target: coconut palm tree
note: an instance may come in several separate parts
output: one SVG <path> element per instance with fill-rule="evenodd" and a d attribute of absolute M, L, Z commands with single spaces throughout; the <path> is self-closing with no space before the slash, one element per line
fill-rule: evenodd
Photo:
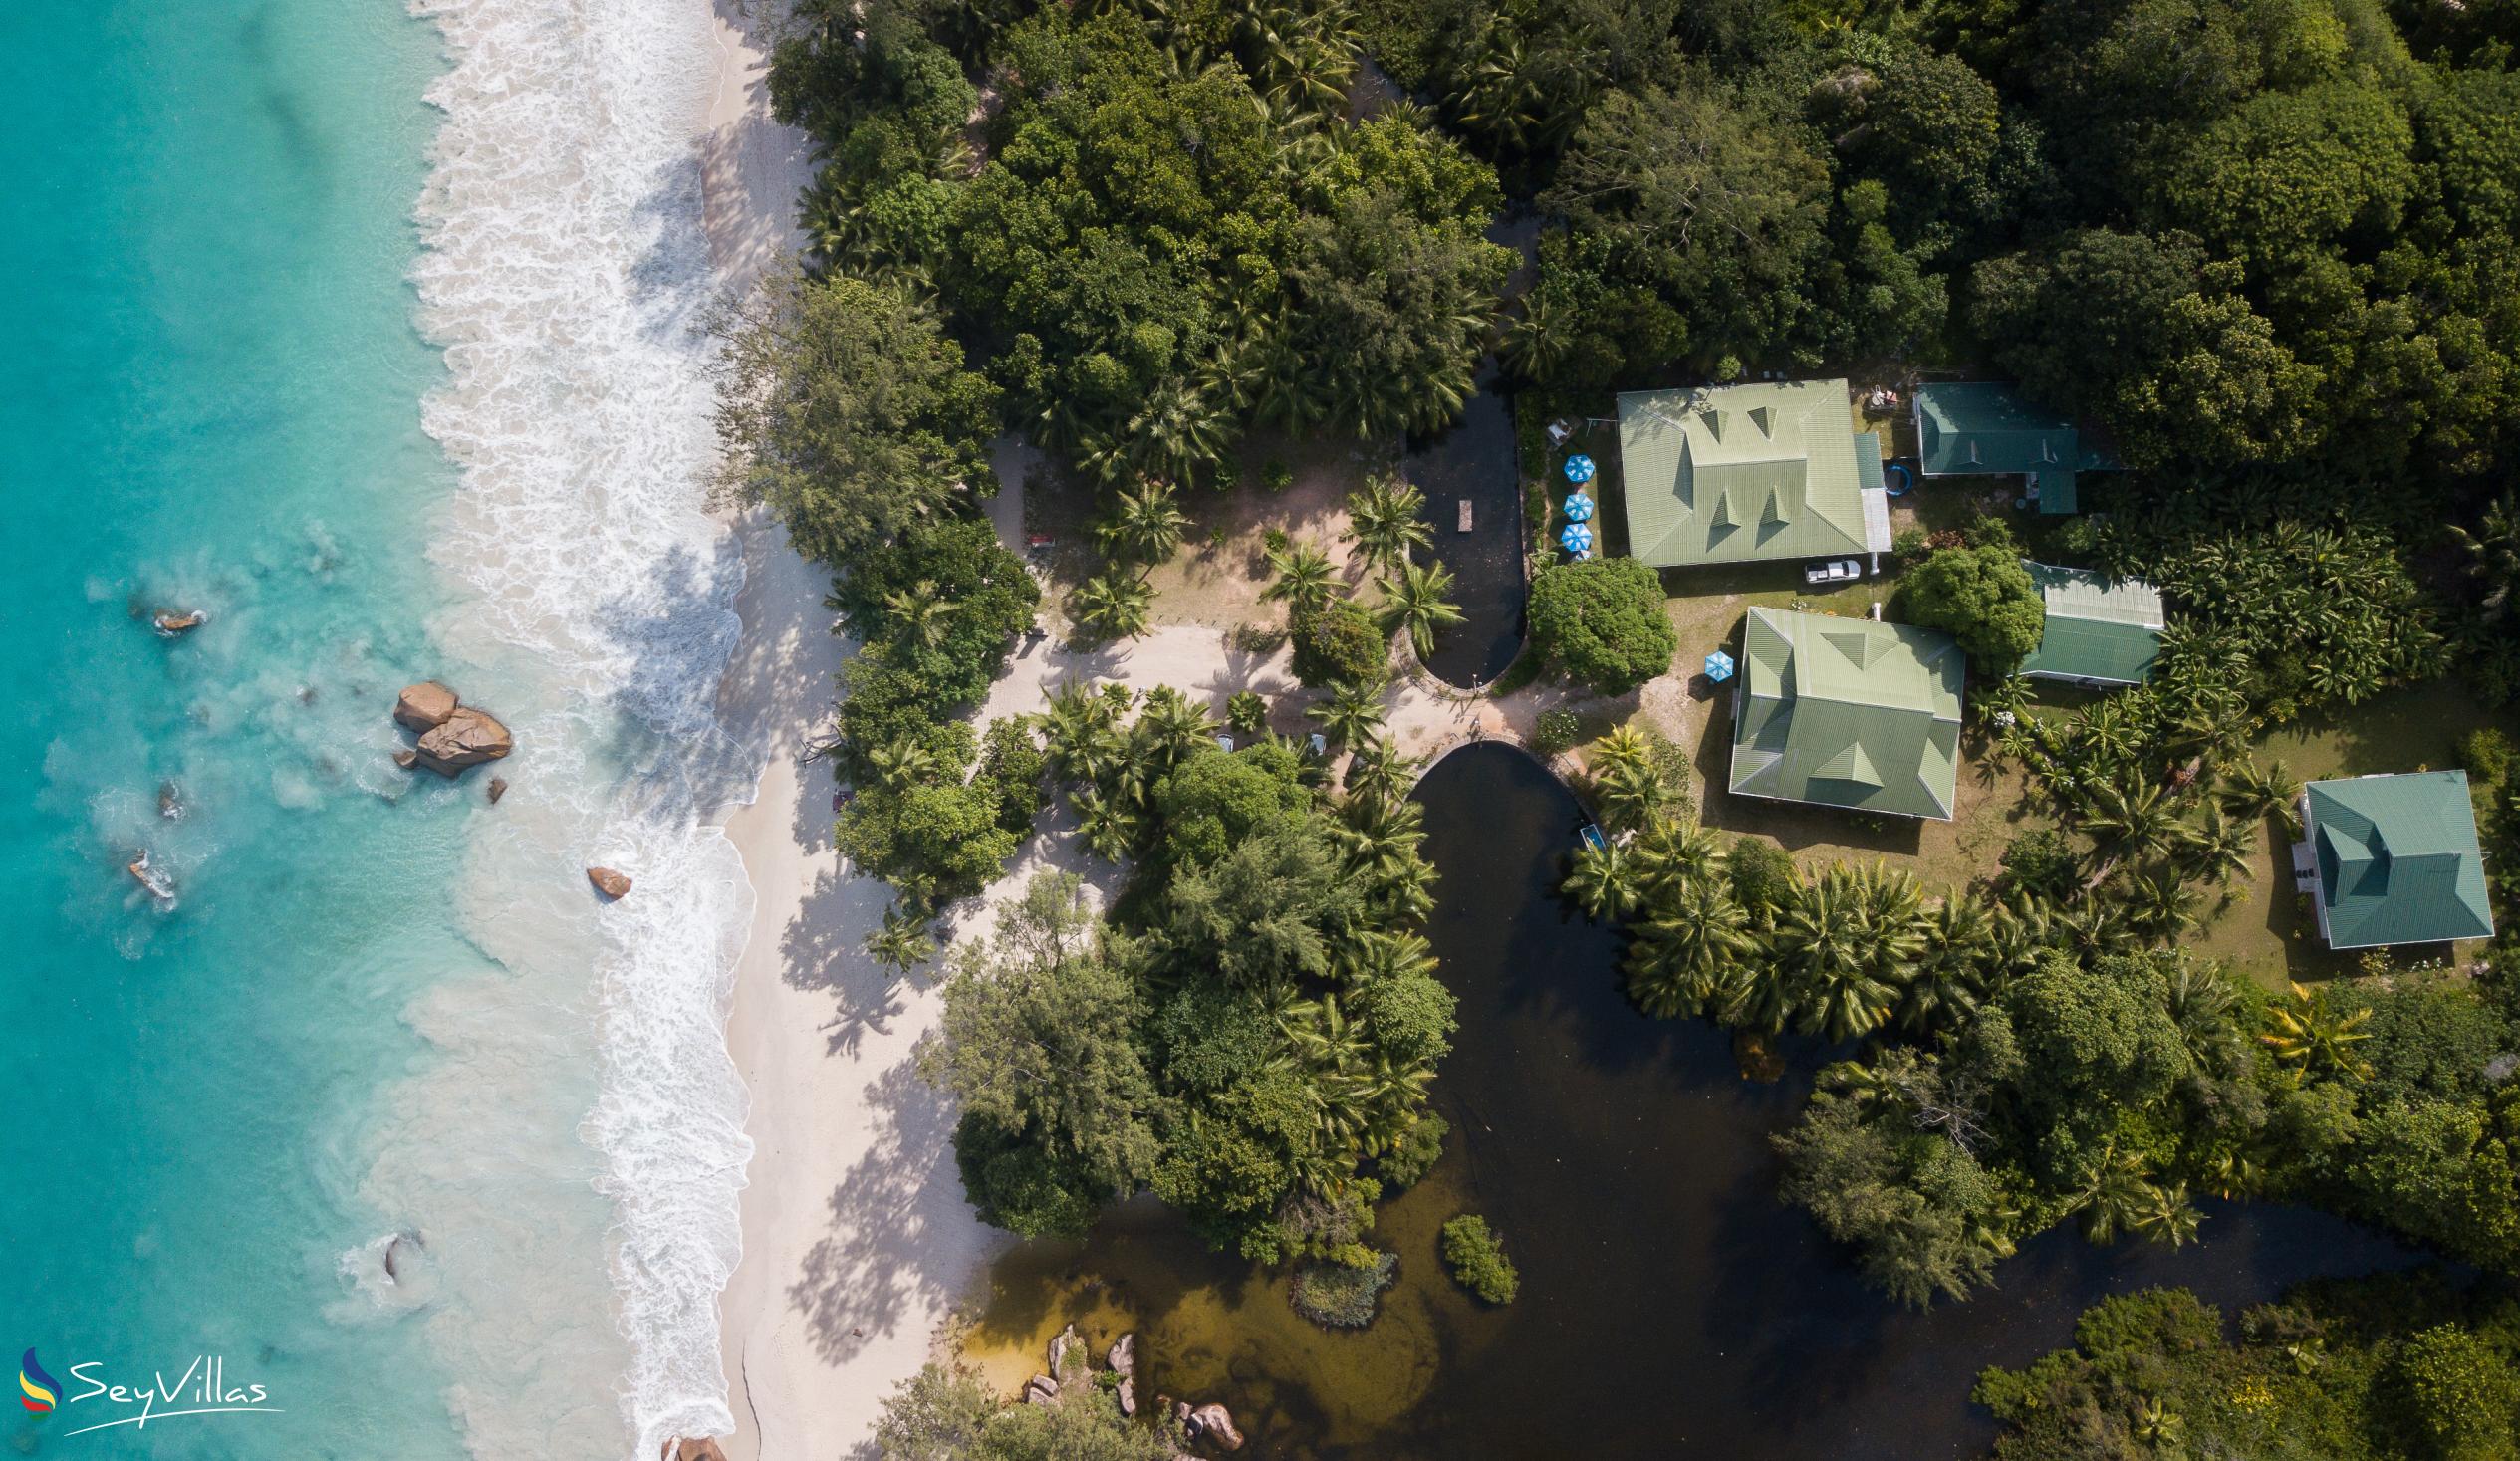
<path fill-rule="evenodd" d="M 2374 1013 L 2369 1006 L 2341 1016 L 2329 1001 L 2295 982 L 2289 984 L 2290 1003 L 2271 1007 L 2269 1014 L 2275 1030 L 2259 1037 L 2278 1061 L 2291 1068 L 2296 1084 L 2316 1074 L 2358 1082 L 2369 1078 L 2374 1068 L 2352 1050 L 2352 1046 L 2370 1038 L 2370 1032 L 2358 1028 Z"/>
<path fill-rule="evenodd" d="M 897 901 L 884 911 L 881 927 L 865 941 L 864 951 L 870 959 L 902 974 L 933 957 L 938 946 L 931 933 L 929 920 Z"/>
<path fill-rule="evenodd" d="M 1089 579 L 1071 594 L 1070 610 L 1077 620 L 1104 641 L 1133 637 L 1145 631 L 1152 594 L 1146 583 L 1112 572 Z"/>
<path fill-rule="evenodd" d="M 1118 711 L 1113 702 L 1082 683 L 1072 683 L 1055 688 L 1041 717 L 1046 757 L 1054 779 L 1068 785 L 1099 783 L 1118 761 L 1125 741 L 1117 725 Z"/>
<path fill-rule="evenodd" d="M 2130 923 L 2156 943 L 2172 946 L 2197 927 L 2196 904 L 2199 898 L 2195 887 L 2175 868 L 2161 863 L 2138 871 L 2129 880 L 2124 901 Z"/>
<path fill-rule="evenodd" d="M 1923 945 L 1919 892 L 1911 876 L 1890 872 L 1878 863 L 1860 867 L 1835 863 L 1805 885 L 1780 915 L 1771 946 L 1783 970 L 1802 1028 L 1842 1041 L 1872 1032 L 1888 1019 Z"/>
<path fill-rule="evenodd" d="M 1232 437 L 1233 421 L 1231 408 L 1195 380 L 1177 375 L 1158 382 L 1126 425 L 1119 460 L 1097 466 L 1110 477 L 1129 465 L 1167 479 L 1184 480 L 1221 458 Z"/>
<path fill-rule="evenodd" d="M 2215 885 L 2227 884 L 2234 876 L 2253 879 L 2252 852 L 2262 825 L 2232 819 L 2220 803 L 2209 803 L 2194 822 L 2181 824 L 2174 833 L 2174 856 L 2181 869 L 2193 880 Z"/>
<path fill-rule="evenodd" d="M 2080 1201 L 2087 1239 L 2097 1244 L 2108 1244 L 2137 1229 L 2159 1205 L 2159 1196 L 2141 1153 L 2119 1151 L 2114 1142 L 2106 1148 Z"/>
<path fill-rule="evenodd" d="M 1107 798 L 1099 789 L 1089 788 L 1074 796 L 1073 805 L 1079 819 L 1079 831 L 1089 852 L 1108 861 L 1121 861 L 1134 844 L 1140 828 L 1138 813 L 1120 797 Z"/>
<path fill-rule="evenodd" d="M 1346 745 L 1359 745 L 1372 737 L 1384 725 L 1385 715 L 1381 700 L 1386 685 L 1372 681 L 1357 681 L 1335 685 L 1330 696 L 1307 707 L 1307 716 L 1321 722 L 1325 732 L 1334 740 Z"/>
<path fill-rule="evenodd" d="M 1658 818 L 1668 797 L 1668 789 L 1660 775 L 1649 766 L 1634 762 L 1619 762 L 1593 778 L 1593 790 L 1606 823 L 1620 830 L 1641 828 Z"/>
<path fill-rule="evenodd" d="M 1351 871 L 1366 876 L 1396 875 L 1415 856 L 1422 838 L 1422 807 L 1415 802 L 1367 798 L 1353 800 L 1342 809 L 1343 816 L 1331 826 L 1331 837 L 1342 852 Z"/>
<path fill-rule="evenodd" d="M 1273 579 L 1260 596 L 1264 602 L 1285 602 L 1293 612 L 1316 610 L 1326 606 L 1335 594 L 1334 570 L 1326 555 L 1318 548 L 1308 544 L 1291 544 L 1288 548 L 1267 554 L 1267 563 Z"/>
<path fill-rule="evenodd" d="M 885 745 L 869 750 L 864 758 L 873 784 L 886 791 L 897 791 L 933 775 L 937 769 L 936 758 L 913 737 L 905 733 L 896 736 Z"/>
<path fill-rule="evenodd" d="M 2271 815 L 2281 817 L 2288 836 L 2300 836 L 2298 803 L 2302 792 L 2302 784 L 2281 759 L 2263 765 L 2241 758 L 2225 765 L 2222 770 L 2219 792 L 2223 809 L 2232 816 L 2257 821 Z"/>
<path fill-rule="evenodd" d="M 1620 725 L 1598 737 L 1585 748 L 1585 765 L 1597 778 L 1617 766 L 1646 767 L 1650 765 L 1652 748 L 1644 736 L 1631 725 Z"/>
<path fill-rule="evenodd" d="M 1746 916 L 1720 878 L 1701 878 L 1688 881 L 1654 906 L 1652 915 L 1636 927 L 1626 962 L 1630 993 L 1647 1014 L 1664 1018 L 1716 1011 L 1732 1004 L 1757 945 Z"/>
<path fill-rule="evenodd" d="M 1154 776 L 1167 772 L 1198 747 L 1210 743 L 1218 727 L 1205 711 L 1172 686 L 1158 686 L 1147 693 L 1144 705 L 1132 728 L 1131 736 L 1144 744 L 1150 752 Z"/>
<path fill-rule="evenodd" d="M 1140 579 L 1151 572 L 1151 567 L 1168 559 L 1181 543 L 1190 519 L 1176 505 L 1174 491 L 1168 482 L 1147 478 L 1133 492 L 1122 492 L 1116 498 L 1113 517 L 1101 529 L 1113 547 L 1141 562 Z"/>
<path fill-rule="evenodd" d="M 1459 606 L 1445 598 L 1453 584 L 1453 573 L 1439 562 L 1421 566 L 1413 562 L 1400 562 L 1396 577 L 1378 577 L 1375 588 L 1385 597 L 1386 627 L 1405 627 L 1413 648 L 1422 662 L 1432 656 L 1435 628 L 1461 623 L 1465 617 Z"/>
<path fill-rule="evenodd" d="M 1255 691 L 1241 690 L 1229 694 L 1225 707 L 1227 723 L 1235 732 L 1246 737 L 1257 737 L 1266 733 L 1268 707 L 1265 699 Z"/>
<path fill-rule="evenodd" d="M 886 595 L 883 602 L 893 624 L 906 640 L 923 648 L 933 649 L 941 643 L 949 629 L 951 618 L 963 606 L 942 597 L 935 580 L 920 580 L 913 587 Z"/>
<path fill-rule="evenodd" d="M 1389 925 L 1417 924 L 1432 912 L 1435 874 L 1432 865 L 1412 851 L 1404 857 L 1392 859 L 1363 870 L 1364 896 L 1369 917 Z"/>
<path fill-rule="evenodd" d="M 1924 919 L 1922 949 L 1913 973 L 1902 988 L 1896 1019 L 1902 1029 L 1922 1033 L 1954 1027 L 1976 1009 L 1982 990 L 1981 978 L 1993 939 L 1993 915 L 1985 903 L 1955 894 L 1949 895 Z"/>
<path fill-rule="evenodd" d="M 1632 845 L 1640 889 L 1651 898 L 1701 880 L 1721 880 L 1727 861 L 1723 845 L 1718 836 L 1691 817 L 1663 818 L 1648 821 L 1638 832 Z"/>
<path fill-rule="evenodd" d="M 1410 549 L 1427 547 L 1431 543 L 1430 529 L 1418 518 L 1424 504 L 1423 494 L 1412 484 L 1388 473 L 1378 473 L 1347 499 L 1351 520 L 1348 536 L 1368 565 L 1387 569 L 1407 559 Z"/>
<path fill-rule="evenodd" d="M 1520 299 L 1520 313 L 1506 328 L 1497 353 L 1508 368 L 1523 380 L 1546 384 L 1571 357 L 1580 332 L 1568 326 L 1561 311 L 1550 294 L 1534 289 Z"/>
<path fill-rule="evenodd" d="M 1632 866 L 1625 848 L 1617 844 L 1606 844 L 1598 847 L 1586 846 L 1576 852 L 1571 870 L 1559 888 L 1594 921 L 1623 917 L 1636 903 L 1636 890 Z"/>
<path fill-rule="evenodd" d="M 1412 782 L 1419 759 L 1403 755 L 1387 740 L 1378 736 L 1366 741 L 1355 749 L 1346 771 L 1345 786 L 1356 796 L 1388 801 L 1402 800 Z"/>

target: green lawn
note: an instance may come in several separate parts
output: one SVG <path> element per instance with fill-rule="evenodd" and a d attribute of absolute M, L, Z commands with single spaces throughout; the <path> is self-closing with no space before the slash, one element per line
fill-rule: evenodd
<path fill-rule="evenodd" d="M 2378 695 L 2366 702 L 2267 731 L 2257 739 L 2255 753 L 2261 762 L 2278 760 L 2304 781 L 2370 774 L 2456 768 L 2459 741 L 2473 730 L 2492 724 L 2515 730 L 2515 717 L 2483 708 L 2454 681 L 2438 680 Z M 2199 950 L 2227 960 L 2262 984 L 2278 988 L 2286 979 L 2315 980 L 2357 973 L 2360 955 L 2332 953 L 2319 943 L 2314 912 L 2293 891 L 2285 836 L 2271 823 L 2252 861 L 2252 878 L 2235 885 L 2236 901 L 2208 926 Z M 2459 962 L 2474 957 L 2482 944 L 2396 950 L 2401 961 L 2448 956 Z"/>

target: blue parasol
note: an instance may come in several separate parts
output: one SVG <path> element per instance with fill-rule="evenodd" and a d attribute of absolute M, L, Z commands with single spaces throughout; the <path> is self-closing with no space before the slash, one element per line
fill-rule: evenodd
<path fill-rule="evenodd" d="M 1564 471 L 1569 481 L 1579 484 L 1589 482 L 1595 474 L 1596 468 L 1594 461 L 1589 455 L 1579 453 L 1570 457 L 1565 464 Z"/>
<path fill-rule="evenodd" d="M 1584 523 L 1570 523 L 1562 530 L 1560 541 L 1563 548 L 1570 553 L 1585 553 L 1593 546 L 1594 536 L 1592 529 Z"/>
<path fill-rule="evenodd" d="M 1705 672 L 1710 680 L 1720 682 L 1731 677 L 1735 670 L 1735 662 L 1728 653 L 1719 649 L 1707 655 L 1704 662 Z"/>
<path fill-rule="evenodd" d="M 1588 522 L 1596 510 L 1595 502 L 1585 493 L 1579 491 L 1569 495 L 1564 501 L 1563 513 L 1568 521 L 1577 523 Z"/>

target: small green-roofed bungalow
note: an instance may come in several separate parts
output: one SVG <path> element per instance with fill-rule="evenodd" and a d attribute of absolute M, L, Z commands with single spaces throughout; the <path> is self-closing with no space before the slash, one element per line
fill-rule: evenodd
<path fill-rule="evenodd" d="M 2019 669 L 2026 676 L 2102 686 L 2134 685 L 2148 679 L 2158 658 L 2165 617 L 2160 592 L 2142 580 L 2116 579 L 2087 570 L 2024 562 L 2042 597 L 2046 612 L 2042 641 Z"/>
<path fill-rule="evenodd" d="M 2306 842 L 2296 849 L 2296 871 L 2309 880 L 2321 934 L 2336 950 L 2491 937 L 2493 928 L 2479 844 L 2465 773 L 2451 771 L 2373 776 L 2311 783 L 2302 794 Z"/>
<path fill-rule="evenodd" d="M 1994 382 L 1956 382 L 1918 385 L 1912 397 L 1921 473 L 1926 477 L 1980 475 L 2021 476 L 2031 488 L 2043 513 L 2060 514 L 2079 511 L 2079 472 L 2119 469 L 2119 464 L 2107 448 L 2062 414 L 2025 401 L 2012 385 Z"/>
<path fill-rule="evenodd" d="M 1734 734 L 1729 785 L 1734 793 L 1924 819 L 1949 820 L 1953 817 L 1965 660 L 1955 641 L 1940 632 L 1904 625 L 1754 607 L 1748 612 L 1740 677 L 1736 681 Z"/>
<path fill-rule="evenodd" d="M 1871 488 L 1862 474 L 1845 379 L 1795 382 L 1758 382 L 1700 389 L 1622 393 L 1619 398 L 1623 493 L 1631 556 L 1656 568 L 1887 552 L 1889 545 L 1887 502 L 1878 484 L 1878 459 Z"/>

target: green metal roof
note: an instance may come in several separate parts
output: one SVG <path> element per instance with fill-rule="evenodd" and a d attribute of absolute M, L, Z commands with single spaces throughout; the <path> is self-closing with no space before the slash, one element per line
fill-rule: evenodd
<path fill-rule="evenodd" d="M 2036 488 L 2043 513 L 2072 513 L 2079 508 L 2078 472 L 2117 469 L 2118 463 L 2101 443 L 2086 438 L 2070 417 L 2025 401 L 2012 386 L 1992 381 L 1922 384 L 1913 392 L 1920 464 L 1924 476 L 1967 475 L 2023 476 Z"/>
<path fill-rule="evenodd" d="M 2314 854 L 2321 925 L 2334 949 L 2490 937 L 2493 931 L 2480 850 L 2465 773 L 2452 771 L 2364 777 L 2311 783 L 2306 790 L 2307 825 Z"/>
<path fill-rule="evenodd" d="M 1846 381 L 1764 382 L 1702 389 L 1624 393 L 1619 396 L 1623 494 L 1632 556 L 1656 567 L 1820 557 L 1887 549 L 1868 542 Z"/>
<path fill-rule="evenodd" d="M 2023 663 L 2020 673 L 2032 676 L 2132 685 L 2149 678 L 2158 656 L 2159 636 L 2166 620 L 2159 591 L 2147 582 L 2131 579 L 2114 580 L 2093 571 L 2024 563 L 2040 592 L 2047 611 L 2041 644 Z"/>
<path fill-rule="evenodd" d="M 1741 677 L 1737 683 L 1730 788 L 1734 793 L 1801 801 L 1894 815 L 1947 820 L 1953 816 L 1964 660 L 1955 642 L 1942 633 L 1906 625 L 1753 607 L 1747 616 Z"/>

